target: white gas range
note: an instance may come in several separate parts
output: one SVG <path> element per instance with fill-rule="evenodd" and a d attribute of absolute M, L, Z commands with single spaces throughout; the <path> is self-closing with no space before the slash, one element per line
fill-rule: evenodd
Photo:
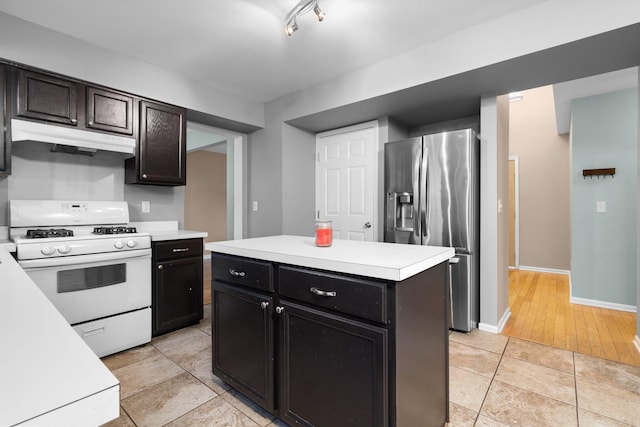
<path fill-rule="evenodd" d="M 11 200 L 9 205 L 10 213 L 10 235 L 16 246 L 17 260 L 19 264 L 77 332 L 94 351 L 100 357 L 149 342 L 151 338 L 151 242 L 149 234 L 136 232 L 135 228 L 128 227 L 129 217 L 127 202 L 117 201 Z"/>

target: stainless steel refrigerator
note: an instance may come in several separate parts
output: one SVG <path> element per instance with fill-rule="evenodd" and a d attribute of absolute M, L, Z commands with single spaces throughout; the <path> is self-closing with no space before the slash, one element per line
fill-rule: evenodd
<path fill-rule="evenodd" d="M 479 316 L 479 141 L 472 128 L 423 136 L 385 144 L 385 220 L 384 241 L 389 242 L 454 247 L 456 254 L 449 262 L 450 272 L 450 327 L 455 330 L 469 331 L 478 325 Z"/>

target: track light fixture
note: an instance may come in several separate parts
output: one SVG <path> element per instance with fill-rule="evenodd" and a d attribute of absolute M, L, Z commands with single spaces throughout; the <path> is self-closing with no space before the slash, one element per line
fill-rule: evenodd
<path fill-rule="evenodd" d="M 296 19 L 298 16 L 303 15 L 313 10 L 317 17 L 320 22 L 325 18 L 325 14 L 319 6 L 319 0 L 300 0 L 292 10 L 286 15 L 285 20 L 285 33 L 290 37 L 294 32 L 298 30 L 298 27 Z"/>

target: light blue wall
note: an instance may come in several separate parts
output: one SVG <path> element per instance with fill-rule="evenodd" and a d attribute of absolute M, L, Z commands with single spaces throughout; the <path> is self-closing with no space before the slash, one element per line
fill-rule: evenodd
<path fill-rule="evenodd" d="M 624 305 L 632 307 L 636 304 L 636 232 L 638 96 L 634 89 L 574 100 L 572 107 L 572 259 L 571 267 L 572 298 L 576 298 Z M 616 167 L 615 177 L 583 178 L 581 170 Z M 596 201 L 606 201 L 606 213 L 596 212 Z"/>

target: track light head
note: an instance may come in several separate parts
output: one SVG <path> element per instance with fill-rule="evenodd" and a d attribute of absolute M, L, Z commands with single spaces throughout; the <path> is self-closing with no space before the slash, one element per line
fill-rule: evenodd
<path fill-rule="evenodd" d="M 287 24 L 285 27 L 285 33 L 289 36 L 291 36 L 294 32 L 298 30 L 298 26 L 296 22 L 295 17 L 293 17 Z"/>
<path fill-rule="evenodd" d="M 325 15 L 324 11 L 322 11 L 316 1 L 316 3 L 313 10 L 316 15 L 318 19 L 318 21 L 322 22 L 324 20 L 325 16 Z"/>

